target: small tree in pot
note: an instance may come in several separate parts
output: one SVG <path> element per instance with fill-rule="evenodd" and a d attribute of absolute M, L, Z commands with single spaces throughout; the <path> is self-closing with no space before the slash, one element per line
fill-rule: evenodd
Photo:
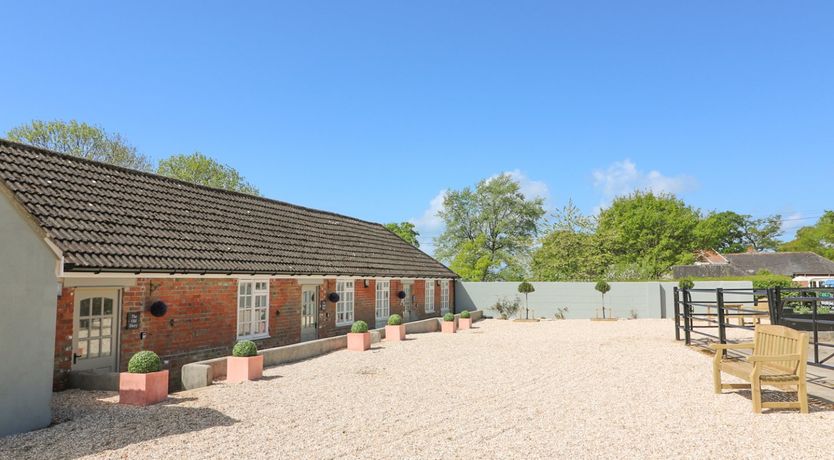
<path fill-rule="evenodd" d="M 611 290 L 611 286 L 604 280 L 599 280 L 595 286 L 595 290 L 601 293 L 602 297 L 602 316 L 604 320 L 606 318 L 605 313 L 605 304 L 604 297 L 605 299 L 605 294 Z"/>
<path fill-rule="evenodd" d="M 368 326 L 366 322 L 359 320 L 354 322 L 351 328 L 351 332 L 347 334 L 347 349 L 353 351 L 365 351 L 370 349 L 371 340 Z"/>
<path fill-rule="evenodd" d="M 393 314 L 389 316 L 385 330 L 385 341 L 400 341 L 405 339 L 406 331 L 401 316 L 397 314 Z"/>
<path fill-rule="evenodd" d="M 162 363 L 160 357 L 152 351 L 140 351 L 132 356 L 128 363 L 128 372 L 120 373 L 119 384 L 119 404 L 125 404 L 143 406 L 157 403 L 166 400 L 168 393 L 168 370 L 162 370 Z"/>
<path fill-rule="evenodd" d="M 518 292 L 525 295 L 525 319 L 529 319 L 529 309 L 528 294 L 536 291 L 534 287 L 530 282 L 524 281 L 518 285 Z"/>
<path fill-rule="evenodd" d="M 470 312 L 467 310 L 465 310 L 460 313 L 459 320 L 459 329 L 466 330 L 471 328 L 472 321 Z"/>
<path fill-rule="evenodd" d="M 441 331 L 444 333 L 456 333 L 457 328 L 455 322 L 455 315 L 451 313 L 447 313 L 443 316 L 443 320 L 441 322 Z"/>
<path fill-rule="evenodd" d="M 253 342 L 248 340 L 238 341 L 233 348 L 232 357 L 227 358 L 227 382 L 234 383 L 250 380 L 256 380 L 262 377 L 263 371 L 263 356 L 257 354 L 257 345 Z"/>

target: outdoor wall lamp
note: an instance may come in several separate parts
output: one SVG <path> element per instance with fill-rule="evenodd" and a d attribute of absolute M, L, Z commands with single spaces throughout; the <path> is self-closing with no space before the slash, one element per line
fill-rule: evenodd
<path fill-rule="evenodd" d="M 369 281 L 370 280 L 366 279 L 365 278 L 363 283 L 365 288 L 368 288 L 369 286 Z"/>
<path fill-rule="evenodd" d="M 327 297 L 329 301 L 334 303 L 338 302 L 340 298 L 339 294 L 335 292 L 330 292 Z"/>
<path fill-rule="evenodd" d="M 406 295 L 407 294 L 403 291 L 399 291 L 397 294 L 397 297 L 400 299 L 405 299 Z"/>

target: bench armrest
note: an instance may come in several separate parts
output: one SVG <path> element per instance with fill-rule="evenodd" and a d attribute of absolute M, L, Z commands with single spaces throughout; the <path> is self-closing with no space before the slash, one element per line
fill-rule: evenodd
<path fill-rule="evenodd" d="M 786 355 L 756 356 L 755 355 L 747 357 L 747 361 L 752 363 L 759 362 L 789 361 L 796 361 L 801 359 L 801 356 L 798 354 L 790 354 Z"/>
<path fill-rule="evenodd" d="M 714 350 L 741 349 L 754 349 L 754 343 L 750 342 L 748 343 L 741 343 L 733 344 L 729 343 L 727 344 L 713 343 L 708 346 Z"/>

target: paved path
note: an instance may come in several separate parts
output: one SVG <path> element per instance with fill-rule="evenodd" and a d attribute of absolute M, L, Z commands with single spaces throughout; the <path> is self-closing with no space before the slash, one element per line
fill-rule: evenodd
<path fill-rule="evenodd" d="M 492 320 L 477 323 L 477 329 L 454 335 L 435 333 L 417 335 L 402 343 L 384 343 L 365 353 L 341 351 L 303 362 L 268 369 L 264 380 L 235 385 L 220 384 L 174 395 L 164 404 L 144 409 L 114 405 L 114 394 L 71 391 L 56 395 L 55 404 L 61 424 L 33 433 L 0 439 L 0 458 L 116 457 L 121 458 L 611 458 L 831 458 L 834 415 L 831 406 L 815 405 L 808 416 L 785 410 L 753 415 L 748 392 L 713 395 L 709 358 L 675 341 L 671 320 L 643 320 L 595 323 L 585 320 L 520 323 Z"/>

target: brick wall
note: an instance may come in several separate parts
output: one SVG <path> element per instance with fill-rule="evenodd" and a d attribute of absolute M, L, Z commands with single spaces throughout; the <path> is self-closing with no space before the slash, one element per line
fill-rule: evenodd
<path fill-rule="evenodd" d="M 119 355 L 120 370 L 125 372 L 130 356 L 141 350 L 152 350 L 161 356 L 171 374 L 171 390 L 178 389 L 180 384 L 180 370 L 183 365 L 195 361 L 229 355 L 237 339 L 237 304 L 238 280 L 233 278 L 141 278 L 133 285 L 122 290 L 121 336 Z M 270 279 L 269 284 L 269 338 L 255 340 L 259 348 L 269 348 L 300 342 L 302 283 L 294 279 Z M 55 354 L 55 371 L 54 388 L 63 389 L 72 363 L 73 310 L 76 288 L 64 288 L 58 301 Z M 350 325 L 336 327 L 336 304 L 327 300 L 327 294 L 335 291 L 336 279 L 328 279 L 319 285 L 319 299 L 325 299 L 325 309 L 319 312 L 319 338 L 349 333 Z M 372 328 L 375 324 L 375 304 L 376 282 L 369 279 L 367 288 L 362 278 L 354 280 L 354 320 L 365 320 Z M 424 281 L 415 281 L 412 289 L 417 301 L 416 316 L 420 318 L 439 315 L 439 287 L 435 293 L 436 313 L 427 315 L 424 310 Z M 400 280 L 390 280 L 390 297 L 391 313 L 402 314 L 401 301 L 396 295 L 403 288 Z M 169 308 L 163 317 L 155 317 L 149 313 L 148 306 L 158 300 L 164 301 Z M 128 330 L 124 329 L 127 312 L 140 312 L 140 328 Z M 146 332 L 144 339 L 140 338 L 140 332 Z"/>

